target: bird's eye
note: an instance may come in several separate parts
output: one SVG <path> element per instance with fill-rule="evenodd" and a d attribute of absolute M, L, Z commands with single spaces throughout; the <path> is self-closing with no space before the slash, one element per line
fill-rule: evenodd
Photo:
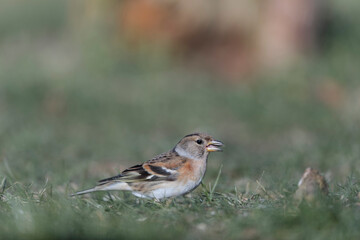
<path fill-rule="evenodd" d="M 201 144 L 203 143 L 203 140 L 199 139 L 195 141 L 197 142 L 196 143 L 200 145 Z"/>

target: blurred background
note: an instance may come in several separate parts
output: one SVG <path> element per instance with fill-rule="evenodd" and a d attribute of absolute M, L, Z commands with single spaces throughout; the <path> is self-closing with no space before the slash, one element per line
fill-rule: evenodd
<path fill-rule="evenodd" d="M 263 177 L 270 188 L 286 183 L 296 184 L 305 168 L 310 166 L 320 169 L 332 181 L 343 181 L 349 175 L 359 171 L 360 76 L 360 28 L 359 1 L 353 0 L 336 1 L 308 0 L 224 0 L 220 1 L 198 0 L 90 0 L 84 1 L 6 0 L 1 2 L 0 15 L 0 174 L 34 186 L 43 185 L 46 179 L 53 184 L 56 191 L 62 191 L 71 183 L 71 188 L 78 189 L 91 186 L 97 180 L 117 173 L 129 165 L 139 163 L 171 148 L 185 135 L 196 131 L 207 132 L 226 144 L 225 152 L 210 157 L 207 179 L 214 179 L 221 164 L 224 165 L 221 180 L 223 190 L 244 187 L 249 181 Z"/>

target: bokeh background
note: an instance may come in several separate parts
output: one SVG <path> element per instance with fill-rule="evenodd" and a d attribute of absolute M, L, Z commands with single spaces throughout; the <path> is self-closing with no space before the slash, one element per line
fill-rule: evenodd
<path fill-rule="evenodd" d="M 91 186 L 98 180 L 118 173 L 126 167 L 146 160 L 173 147 L 185 135 L 197 131 L 209 133 L 226 144 L 225 152 L 211 155 L 205 182 L 214 180 L 221 165 L 223 165 L 218 191 L 248 191 L 257 179 L 262 179 L 268 189 L 281 189 L 286 185 L 294 188 L 305 168 L 311 166 L 325 174 L 333 191 L 351 175 L 358 175 L 360 167 L 360 80 L 360 28 L 359 1 L 353 0 L 336 1 L 308 0 L 227 0 L 219 1 L 197 0 L 102 0 L 73 1 L 23 0 L 4 0 L 0 8 L 0 175 L 38 190 L 47 182 L 57 194 L 65 194 Z"/>

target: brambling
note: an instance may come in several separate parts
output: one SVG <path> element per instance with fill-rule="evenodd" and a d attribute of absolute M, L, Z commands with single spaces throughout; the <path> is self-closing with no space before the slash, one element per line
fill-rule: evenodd
<path fill-rule="evenodd" d="M 322 196 L 324 196 L 328 194 L 328 185 L 325 179 L 319 172 L 319 171 L 312 168 L 307 168 L 304 173 L 298 184 L 298 188 L 296 192 L 295 193 L 294 198 L 299 201 L 303 200 L 303 199 L 309 203 Z"/>
<path fill-rule="evenodd" d="M 183 195 L 195 189 L 201 182 L 206 170 L 207 159 L 210 152 L 221 151 L 222 142 L 215 140 L 209 135 L 201 133 L 193 133 L 186 136 L 179 141 L 173 149 L 141 164 L 133 166 L 125 170 L 120 174 L 116 176 L 104 179 L 99 181 L 98 185 L 94 188 L 72 194 L 72 196 L 84 194 L 99 191 L 122 190 L 127 191 L 131 191 L 133 195 L 143 198 L 151 198 L 160 199 L 168 197 L 173 197 Z"/>

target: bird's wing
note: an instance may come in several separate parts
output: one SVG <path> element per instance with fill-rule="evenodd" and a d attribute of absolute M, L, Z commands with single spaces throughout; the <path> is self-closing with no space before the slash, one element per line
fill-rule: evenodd
<path fill-rule="evenodd" d="M 152 159 L 142 164 L 136 165 L 129 168 L 125 170 L 120 174 L 116 176 L 104 179 L 99 181 L 99 185 L 103 185 L 112 182 L 125 182 L 129 183 L 133 182 L 152 181 L 161 181 L 165 180 L 170 181 L 176 180 L 178 173 L 177 169 L 186 163 L 186 159 L 179 156 L 173 152 L 168 152 L 159 155 Z"/>

